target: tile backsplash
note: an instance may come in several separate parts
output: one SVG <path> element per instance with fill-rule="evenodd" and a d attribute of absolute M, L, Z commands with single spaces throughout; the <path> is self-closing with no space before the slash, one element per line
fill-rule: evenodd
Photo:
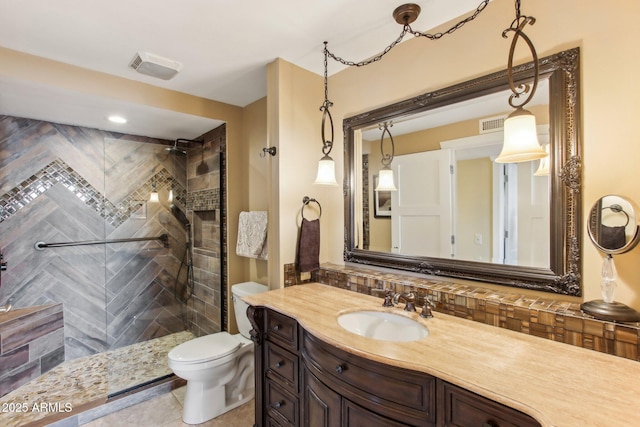
<path fill-rule="evenodd" d="M 555 300 L 551 293 L 549 298 L 525 295 L 514 291 L 501 291 L 485 288 L 480 285 L 460 284 L 437 278 L 426 278 L 386 272 L 355 266 L 341 266 L 330 264 L 323 264 L 320 269 L 314 272 L 311 281 L 370 295 L 372 289 L 389 288 L 394 289 L 398 292 L 406 292 L 412 289 L 418 294 L 417 306 L 424 305 L 423 299 L 426 294 L 436 305 L 435 311 L 478 322 L 617 356 L 640 362 L 640 348 L 639 343 L 640 323 L 621 323 L 599 320 L 581 312 L 579 303 Z M 304 283 L 295 270 L 295 265 L 284 266 L 285 286 Z"/>

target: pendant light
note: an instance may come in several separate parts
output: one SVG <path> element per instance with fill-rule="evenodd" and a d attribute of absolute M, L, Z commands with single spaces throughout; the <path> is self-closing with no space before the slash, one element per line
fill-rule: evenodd
<path fill-rule="evenodd" d="M 495 161 L 499 163 L 516 163 L 544 158 L 548 155 L 538 143 L 535 116 L 529 111 L 523 108 L 533 97 L 537 88 L 539 73 L 538 57 L 532 42 L 523 31 L 524 27 L 528 24 L 532 25 L 536 22 L 534 17 L 520 15 L 520 0 L 516 0 L 516 17 L 509 28 L 503 31 L 502 36 L 506 38 L 508 32 L 515 32 L 510 48 L 508 60 L 507 74 L 510 88 L 512 92 L 509 98 L 509 105 L 517 110 L 509 115 L 504 123 L 504 143 L 501 153 Z M 527 83 L 516 86 L 513 80 L 513 58 L 516 45 L 520 37 L 525 41 L 532 54 L 534 67 L 534 79 L 531 86 Z M 528 94 L 527 98 L 518 106 L 514 101 L 524 94 Z"/>
<path fill-rule="evenodd" d="M 382 156 L 381 162 L 384 167 L 379 171 L 378 184 L 375 189 L 375 191 L 397 191 L 394 181 L 393 172 L 390 166 L 394 156 L 394 141 L 389 129 L 394 124 L 385 122 L 378 127 L 382 130 L 382 134 L 380 142 L 380 148 Z M 388 135 L 391 146 L 391 154 L 385 154 L 384 149 L 384 144 L 385 134 Z"/>
<path fill-rule="evenodd" d="M 546 157 L 540 159 L 539 167 L 538 168 L 534 174 L 534 176 L 549 176 L 550 174 L 549 155 L 549 144 L 545 144 L 543 149 L 547 155 Z"/>
<path fill-rule="evenodd" d="M 442 37 L 452 33 L 477 17 L 489 4 L 490 0 L 482 0 L 474 12 L 445 31 L 433 34 L 414 30 L 409 25 L 416 21 L 421 11 L 420 5 L 412 3 L 404 4 L 396 8 L 392 14 L 395 21 L 403 27 L 399 36 L 381 52 L 365 60 L 357 62 L 346 60 L 330 52 L 325 41 L 323 50 L 324 58 L 324 81 L 325 99 L 320 109 L 322 113 L 322 147 L 323 157 L 319 160 L 317 175 L 314 184 L 333 186 L 338 186 L 335 176 L 335 163 L 329 155 L 333 145 L 334 130 L 332 118 L 329 109 L 334 104 L 328 100 L 328 84 L 327 67 L 328 57 L 344 65 L 359 67 L 368 65 L 377 62 L 392 49 L 401 42 L 407 34 L 431 40 L 438 40 Z M 328 141 L 325 137 L 325 129 L 327 118 L 330 122 L 331 137 Z"/>
<path fill-rule="evenodd" d="M 149 201 L 150 202 L 154 203 L 158 203 L 159 201 L 159 197 L 156 186 L 155 179 L 154 180 L 152 187 L 152 191 L 150 192 Z"/>
<path fill-rule="evenodd" d="M 327 74 L 328 57 L 327 42 L 324 42 L 324 101 L 319 110 L 323 112 L 321 125 L 322 149 L 323 156 L 320 160 L 318 165 L 317 176 L 314 184 L 319 185 L 334 186 L 338 186 L 335 175 L 335 162 L 329 155 L 333 146 L 334 130 L 332 117 L 329 108 L 334 104 L 328 98 L 328 72 Z M 328 141 L 325 137 L 326 119 L 329 118 L 330 132 L 331 137 Z"/>

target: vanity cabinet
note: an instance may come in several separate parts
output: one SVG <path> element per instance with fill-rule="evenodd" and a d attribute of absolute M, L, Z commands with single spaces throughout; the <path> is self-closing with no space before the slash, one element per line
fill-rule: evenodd
<path fill-rule="evenodd" d="M 416 426 L 423 427 L 539 427 L 538 423 L 529 416 L 427 374 L 383 364 L 345 351 L 324 342 L 300 327 L 294 319 L 272 310 L 259 307 L 249 307 L 248 314 L 254 329 L 250 332 L 256 345 L 255 357 L 256 375 L 256 426 L 299 426 L 322 427 L 351 426 L 384 427 Z"/>

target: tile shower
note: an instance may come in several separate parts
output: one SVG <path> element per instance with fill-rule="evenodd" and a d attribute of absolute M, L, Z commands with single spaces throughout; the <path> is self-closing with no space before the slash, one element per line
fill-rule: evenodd
<path fill-rule="evenodd" d="M 0 115 L 0 244 L 9 268 L 1 274 L 0 305 L 11 303 L 13 307 L 9 313 L 0 313 L 0 397 L 61 364 L 98 354 L 117 354 L 116 350 L 174 334 L 182 339 L 223 330 L 221 225 L 225 212 L 220 209 L 221 153 L 226 135 L 224 125 L 201 136 L 205 143 L 194 146 L 187 157 L 170 155 L 165 149 L 174 142 Z M 174 297 L 186 287 L 186 269 L 179 266 L 184 259 L 187 241 L 185 225 L 172 214 L 168 198 L 171 191 L 173 203 L 185 212 L 193 231 L 193 294 L 185 305 Z M 168 235 L 168 245 L 157 240 L 35 249 L 35 243 L 78 242 L 163 236 Z M 159 193 L 159 202 L 148 201 L 152 191 Z M 107 370 L 120 370 L 106 361 Z"/>

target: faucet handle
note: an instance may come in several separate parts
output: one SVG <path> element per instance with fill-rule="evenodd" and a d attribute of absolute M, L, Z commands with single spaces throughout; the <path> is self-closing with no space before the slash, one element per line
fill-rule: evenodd
<path fill-rule="evenodd" d="M 424 295 L 424 299 L 423 297 L 424 303 L 421 313 L 420 312 L 420 317 L 425 318 L 433 318 L 432 309 L 432 308 L 436 308 L 435 304 L 431 300 L 428 295 Z"/>
<path fill-rule="evenodd" d="M 382 306 L 385 307 L 393 307 L 394 305 L 393 301 L 394 295 L 394 291 L 390 289 L 386 289 L 382 288 L 383 289 L 373 289 L 370 291 L 378 293 L 383 293 L 384 291 L 384 300 Z"/>

